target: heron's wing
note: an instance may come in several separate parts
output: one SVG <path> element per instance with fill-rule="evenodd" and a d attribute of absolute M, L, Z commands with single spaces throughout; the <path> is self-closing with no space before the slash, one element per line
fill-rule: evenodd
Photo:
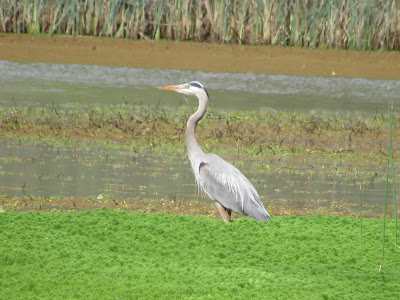
<path fill-rule="evenodd" d="M 269 216 L 262 203 L 257 192 L 253 186 L 239 170 L 215 154 L 206 154 L 199 166 L 199 183 L 206 194 L 212 199 L 226 208 L 245 215 L 249 215 L 257 220 L 269 220 Z"/>

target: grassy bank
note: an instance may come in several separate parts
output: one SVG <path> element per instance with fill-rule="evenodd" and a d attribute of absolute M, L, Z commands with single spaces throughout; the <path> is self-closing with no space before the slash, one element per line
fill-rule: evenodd
<path fill-rule="evenodd" d="M 211 1 L 207 0 L 195 1 L 191 0 L 165 1 L 111 1 L 89 0 L 24 1 L 7 0 L 0 3 L 0 22 L 4 32 L 41 34 L 39 33 L 105 36 L 132 38 L 190 40 L 230 43 L 264 44 L 320 47 L 345 48 L 364 50 L 394 50 L 400 47 L 398 37 L 400 33 L 399 12 L 398 2 L 393 0 L 387 1 L 323 1 L 268 0 L 244 1 L 221 0 Z"/>
<path fill-rule="evenodd" d="M 385 257 L 381 257 L 381 220 L 363 220 L 363 233 L 360 235 L 359 220 L 350 218 L 312 216 L 308 217 L 287 217 L 273 218 L 272 223 L 258 223 L 250 219 L 239 219 L 230 224 L 202 217 L 170 216 L 159 214 L 142 215 L 117 211 L 100 210 L 77 213 L 0 213 L 0 232 L 2 239 L 0 246 L 0 299 L 50 298 L 55 299 L 75 298 L 150 299 L 199 298 L 224 299 L 235 297 L 239 299 L 294 299 L 396 299 L 399 291 L 400 261 L 399 249 L 394 246 L 390 235 L 387 233 Z M 391 231 L 394 223 L 387 219 L 387 232 Z"/>

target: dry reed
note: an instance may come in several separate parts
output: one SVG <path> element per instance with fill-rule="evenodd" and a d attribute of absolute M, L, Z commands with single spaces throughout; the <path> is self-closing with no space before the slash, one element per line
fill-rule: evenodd
<path fill-rule="evenodd" d="M 364 50 L 389 50 L 400 49 L 400 13 L 398 1 L 393 0 L 383 1 L 373 1 L 338 0 L 325 1 L 297 0 L 124 0 L 0 0 L 0 28 L 5 32 L 39 34 L 61 34 L 111 36 L 118 38 L 192 40 L 225 43 L 266 44 L 306 47 L 346 48 Z"/>

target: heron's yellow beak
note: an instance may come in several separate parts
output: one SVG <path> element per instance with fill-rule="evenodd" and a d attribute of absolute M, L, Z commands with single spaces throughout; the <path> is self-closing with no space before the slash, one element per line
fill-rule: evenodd
<path fill-rule="evenodd" d="M 188 84 L 183 84 L 179 85 L 169 86 L 162 87 L 158 87 L 158 89 L 168 90 L 173 91 L 184 94 L 188 95 L 192 95 L 193 94 L 190 90 L 190 85 Z"/>
<path fill-rule="evenodd" d="M 167 86 L 163 87 L 158 87 L 156 88 L 166 90 L 177 91 L 181 89 L 181 88 L 177 86 Z"/>
<path fill-rule="evenodd" d="M 158 89 L 169 90 L 178 92 L 182 92 L 186 90 L 191 86 L 187 84 L 181 84 L 179 85 L 168 86 L 162 87 L 158 87 Z"/>

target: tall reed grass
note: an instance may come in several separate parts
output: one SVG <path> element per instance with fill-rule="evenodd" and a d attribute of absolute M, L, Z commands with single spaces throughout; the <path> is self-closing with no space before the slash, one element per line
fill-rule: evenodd
<path fill-rule="evenodd" d="M 376 0 L 365 1 L 347 0 L 314 1 L 308 0 L 136 0 L 0 0 L 0 27 L 4 32 L 42 34 L 65 34 L 107 36 L 112 36 L 117 38 L 191 40 L 230 43 L 263 44 L 339 48 L 347 48 L 365 50 L 379 49 L 384 50 L 400 49 L 400 15 L 399 2 L 395 0 L 380 1 Z"/>
<path fill-rule="evenodd" d="M 383 260 L 385 253 L 386 214 L 386 210 L 388 198 L 389 174 L 391 169 L 392 173 L 393 196 L 394 220 L 394 243 L 395 247 L 399 247 L 397 244 L 398 235 L 397 230 L 397 202 L 395 173 L 393 155 L 393 103 L 390 98 L 390 86 L 388 86 L 388 103 L 389 125 L 389 133 L 390 131 L 389 140 L 389 150 L 387 158 L 387 162 L 386 183 L 385 187 L 384 210 L 383 214 L 382 235 L 382 260 Z M 380 269 L 382 266 L 381 262 Z"/>

